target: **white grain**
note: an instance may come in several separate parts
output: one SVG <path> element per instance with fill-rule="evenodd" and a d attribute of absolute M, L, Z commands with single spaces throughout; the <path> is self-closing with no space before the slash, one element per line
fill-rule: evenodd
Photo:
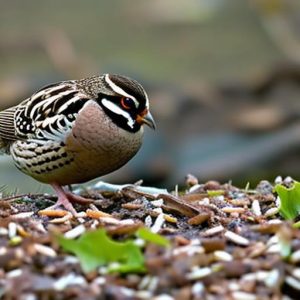
<path fill-rule="evenodd" d="M 251 242 L 247 239 L 231 231 L 226 231 L 224 235 L 227 239 L 239 245 L 246 246 L 248 246 L 250 243 Z"/>

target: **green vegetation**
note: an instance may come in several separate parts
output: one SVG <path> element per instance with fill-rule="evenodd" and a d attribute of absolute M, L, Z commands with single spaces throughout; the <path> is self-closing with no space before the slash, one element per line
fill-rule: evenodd
<path fill-rule="evenodd" d="M 138 273 L 146 271 L 144 264 L 144 258 L 141 247 L 137 245 L 133 239 L 130 239 L 123 242 L 115 241 L 109 237 L 104 229 L 98 229 L 98 230 L 86 232 L 81 237 L 76 240 L 66 238 L 60 235 L 57 238 L 59 244 L 63 249 L 76 255 L 80 262 L 82 268 L 85 273 L 92 271 L 99 267 L 103 266 L 107 267 L 107 272 L 116 272 L 125 273 L 138 272 Z M 148 241 L 162 246 L 166 246 L 170 243 L 166 239 L 159 235 L 151 232 L 148 228 L 142 228 L 137 231 L 137 236 L 145 241 Z"/>
<path fill-rule="evenodd" d="M 279 184 L 275 186 L 275 190 L 277 193 L 280 199 L 280 203 L 279 210 L 282 216 L 287 220 L 292 220 L 299 215 L 300 209 L 300 183 L 298 182 L 294 182 L 293 186 L 289 188 Z"/>

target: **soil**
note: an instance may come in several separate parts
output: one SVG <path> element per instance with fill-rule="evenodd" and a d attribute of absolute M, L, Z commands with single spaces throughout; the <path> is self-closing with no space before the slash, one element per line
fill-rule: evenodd
<path fill-rule="evenodd" d="M 300 231 L 284 220 L 279 214 L 277 196 L 273 190 L 274 184 L 262 180 L 255 189 L 237 188 L 229 183 L 221 184 L 213 180 L 201 185 L 194 176 L 188 175 L 185 188 L 182 192 L 165 193 L 155 189 L 147 188 L 147 193 L 138 185 L 128 186 L 116 191 L 105 191 L 91 188 L 79 194 L 91 200 L 84 204 L 74 204 L 78 213 L 75 217 L 63 210 L 52 212 L 42 210 L 55 202 L 55 197 L 47 195 L 23 195 L 3 198 L 0 204 L 0 292 L 2 299 L 237 299 L 243 300 L 268 299 L 300 299 Z M 104 268 L 85 274 L 82 270 L 76 257 L 60 248 L 53 235 L 58 232 L 75 239 L 86 231 L 104 227 L 112 239 L 121 240 L 128 239 L 140 226 L 145 226 L 167 238 L 171 242 L 171 247 L 162 247 L 148 242 L 144 248 L 146 272 L 141 274 L 107 274 Z"/>

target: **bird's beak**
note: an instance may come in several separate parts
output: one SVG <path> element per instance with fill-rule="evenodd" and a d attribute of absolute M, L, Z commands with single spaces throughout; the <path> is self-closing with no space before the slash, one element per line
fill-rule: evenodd
<path fill-rule="evenodd" d="M 142 114 L 137 116 L 137 122 L 141 124 L 145 124 L 151 128 L 151 129 L 155 130 L 156 126 L 155 122 L 150 112 L 151 111 L 146 111 L 146 113 Z"/>

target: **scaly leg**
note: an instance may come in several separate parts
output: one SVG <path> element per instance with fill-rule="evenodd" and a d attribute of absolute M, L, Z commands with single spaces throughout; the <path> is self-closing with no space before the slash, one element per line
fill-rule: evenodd
<path fill-rule="evenodd" d="M 77 214 L 77 213 L 73 206 L 71 202 L 74 202 L 87 205 L 93 203 L 93 199 L 87 199 L 83 197 L 74 194 L 70 192 L 65 191 L 62 186 L 59 185 L 55 183 L 51 184 L 51 185 L 55 191 L 58 197 L 58 198 L 57 202 L 53 205 L 49 207 L 48 207 L 44 210 L 55 210 L 57 207 L 62 206 L 69 211 L 74 215 Z"/>
<path fill-rule="evenodd" d="M 58 198 L 57 202 L 53 205 L 45 209 L 48 210 L 54 210 L 61 205 L 69 211 L 74 215 L 78 213 L 76 211 L 75 209 L 70 201 L 68 197 L 68 193 L 64 191 L 64 189 L 59 185 L 55 183 L 51 184 L 51 185 L 55 191 L 58 197 Z"/>

